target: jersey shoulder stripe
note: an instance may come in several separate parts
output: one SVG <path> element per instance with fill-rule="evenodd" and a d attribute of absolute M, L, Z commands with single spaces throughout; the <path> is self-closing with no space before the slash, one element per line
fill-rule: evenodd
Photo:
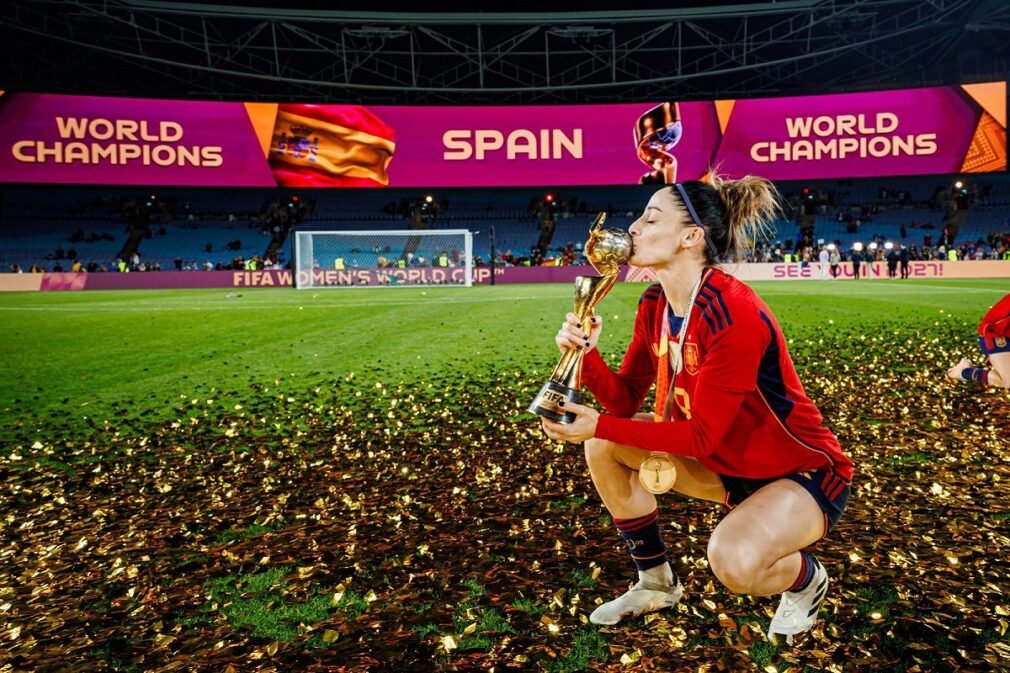
<path fill-rule="evenodd" d="M 714 334 L 719 331 L 714 320 L 713 319 L 710 312 L 706 310 L 701 310 L 701 316 L 705 321 L 709 327 L 710 334 Z"/>
<path fill-rule="evenodd" d="M 701 316 L 709 326 L 711 333 L 714 334 L 720 331 L 726 327 L 727 323 L 716 305 L 708 302 L 699 301 L 695 303 L 701 312 Z"/>
<path fill-rule="evenodd" d="M 662 294 L 662 287 L 658 284 L 654 284 L 647 288 L 640 297 L 639 304 L 647 301 L 656 302 Z"/>
<path fill-rule="evenodd" d="M 727 325 L 732 325 L 733 323 L 731 314 L 723 298 L 722 292 L 717 288 L 710 284 L 701 289 L 700 295 L 710 303 L 717 306 L 721 317 Z"/>

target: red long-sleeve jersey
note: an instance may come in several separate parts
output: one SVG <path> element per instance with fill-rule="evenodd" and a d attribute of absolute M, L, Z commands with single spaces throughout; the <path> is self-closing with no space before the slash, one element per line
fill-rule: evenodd
<path fill-rule="evenodd" d="M 583 381 L 607 412 L 600 416 L 596 436 L 625 445 L 696 458 L 701 464 L 719 474 L 762 480 L 827 467 L 846 480 L 852 480 L 853 467 L 833 434 L 824 425 L 819 411 L 806 395 L 787 350 L 785 338 L 771 310 L 749 287 L 718 269 L 706 269 L 687 327 L 682 352 L 683 370 L 678 374 L 671 422 L 648 422 L 632 420 L 657 377 L 658 367 L 672 366 L 660 345 L 668 303 L 660 285 L 650 286 L 640 298 L 632 339 L 618 372 L 613 372 L 595 348 L 584 359 Z M 670 329 L 670 341 L 680 336 Z M 668 368 L 661 380 L 673 375 Z"/>

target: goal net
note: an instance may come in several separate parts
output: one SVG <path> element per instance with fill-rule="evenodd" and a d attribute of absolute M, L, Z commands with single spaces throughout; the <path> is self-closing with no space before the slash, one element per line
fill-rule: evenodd
<path fill-rule="evenodd" d="M 339 287 L 472 285 L 472 233 L 467 230 L 413 230 L 377 231 L 298 231 L 294 233 L 295 284 L 298 289 Z"/>

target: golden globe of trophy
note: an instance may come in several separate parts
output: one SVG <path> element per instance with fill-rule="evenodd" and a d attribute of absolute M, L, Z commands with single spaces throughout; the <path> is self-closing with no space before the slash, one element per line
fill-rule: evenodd
<path fill-rule="evenodd" d="M 585 255 L 600 276 L 578 276 L 575 281 L 574 311 L 580 323 L 585 324 L 594 314 L 594 308 L 611 289 L 617 280 L 621 265 L 627 262 L 632 253 L 632 239 L 626 231 L 614 228 L 601 228 L 606 219 L 606 213 L 599 213 L 590 229 L 590 236 L 584 248 Z M 560 403 L 566 401 L 582 404 L 584 398 L 581 392 L 581 373 L 585 350 L 572 348 L 564 353 L 548 379 L 530 405 L 528 411 L 563 424 L 573 423 L 575 415 L 564 410 Z"/>

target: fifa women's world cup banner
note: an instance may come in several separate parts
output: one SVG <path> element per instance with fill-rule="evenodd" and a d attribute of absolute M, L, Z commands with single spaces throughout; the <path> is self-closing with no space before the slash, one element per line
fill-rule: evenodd
<path fill-rule="evenodd" d="M 1 182 L 181 186 L 394 187 L 469 187 L 658 184 L 701 178 L 714 166 L 730 178 L 752 173 L 776 180 L 993 172 L 1007 170 L 1006 81 L 958 86 L 797 97 L 694 102 L 669 100 L 607 105 L 492 107 L 434 107 L 240 103 L 109 98 L 0 92 L 0 178 Z"/>

